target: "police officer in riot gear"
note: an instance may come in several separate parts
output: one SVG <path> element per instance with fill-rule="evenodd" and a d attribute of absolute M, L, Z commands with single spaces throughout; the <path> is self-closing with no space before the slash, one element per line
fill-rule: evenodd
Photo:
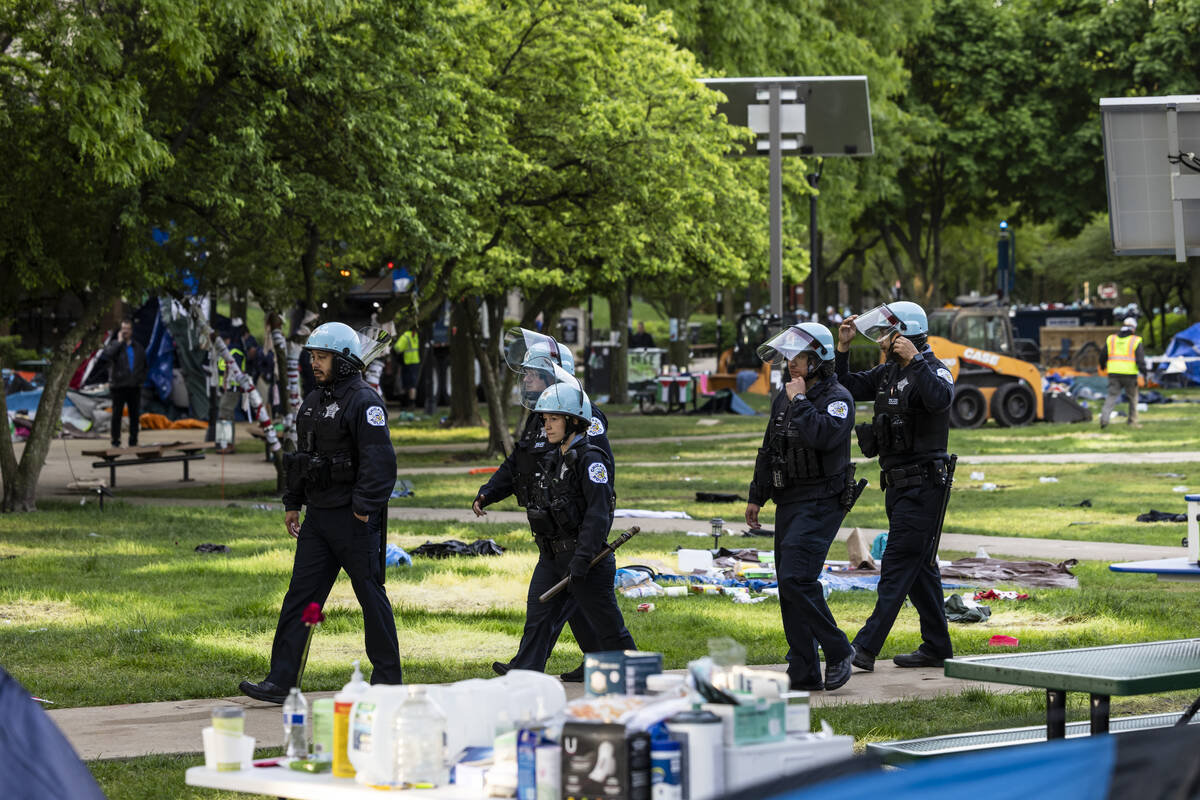
<path fill-rule="evenodd" d="M 543 671 L 561 625 L 569 606 L 574 605 L 591 626 L 594 643 L 588 651 L 634 649 L 634 641 L 626 628 L 614 594 L 615 558 L 610 554 L 592 567 L 591 560 L 604 548 L 612 522 L 615 500 L 611 482 L 612 456 L 591 442 L 586 433 L 592 418 L 590 402 L 576 380 L 560 367 L 555 367 L 555 383 L 541 392 L 534 410 L 542 422 L 548 448 L 541 457 L 530 490 L 528 517 L 540 553 L 528 589 L 522 648 L 528 654 L 524 668 Z M 570 576 L 569 589 L 543 604 L 538 598 L 566 576 Z"/>
<path fill-rule="evenodd" d="M 835 690 L 850 680 L 853 651 L 845 634 L 839 629 L 826 602 L 818 579 L 842 519 L 856 495 L 850 495 L 854 470 L 849 456 L 855 409 L 852 397 L 834 378 L 834 340 L 826 326 L 809 322 L 789 327 L 758 348 L 759 357 L 787 368 L 789 380 L 773 402 L 770 419 L 756 463 L 745 516 L 750 528 L 759 528 L 758 512 L 769 499 L 776 503 L 775 554 L 783 628 L 790 649 L 787 655 L 789 683 L 793 690 Z M 817 644 L 825 654 L 826 668 L 823 680 Z"/>
<path fill-rule="evenodd" d="M 529 509 L 531 491 L 538 478 L 540 460 L 551 449 L 539 414 L 533 412 L 542 393 L 555 382 L 554 367 L 558 366 L 573 375 L 574 363 L 570 349 L 548 336 L 524 329 L 514 329 L 506 336 L 505 359 L 521 378 L 522 405 L 529 409 L 521 435 L 503 464 L 479 490 L 472 506 L 475 516 L 485 516 L 484 508 L 514 494 L 520 507 Z M 534 638 L 524 636 L 515 656 L 509 662 L 494 662 L 493 669 L 501 675 L 512 669 L 541 669 L 545 662 L 542 652 L 549 653 L 559 638 L 563 625 L 569 623 L 578 645 L 584 653 L 598 650 L 598 642 L 595 633 L 573 599 L 567 598 L 563 606 L 563 617 L 548 629 L 538 629 Z M 586 433 L 589 442 L 605 452 L 611 466 L 613 459 L 607 436 L 607 420 L 600 408 L 592 405 Z M 581 663 L 577 668 L 560 676 L 564 681 L 578 682 L 583 680 L 583 667 Z M 614 477 L 610 468 L 610 485 Z"/>
<path fill-rule="evenodd" d="M 241 682 L 241 692 L 262 701 L 282 703 L 297 678 L 307 633 L 301 613 L 312 601 L 324 605 L 341 568 L 346 570 L 363 611 L 366 652 L 373 666 L 371 683 L 401 684 L 402 676 L 393 611 L 384 588 L 383 541 L 388 501 L 395 482 L 396 462 L 384 408 L 377 393 L 362 378 L 365 357 L 359 335 L 341 322 L 320 325 L 306 341 L 318 386 L 305 399 L 296 418 L 300 449 L 287 459 L 287 487 L 283 496 L 286 529 L 297 541 L 292 577 L 283 602 L 272 649 L 270 672 L 261 683 Z M 308 510 L 301 525 L 298 511 L 305 504 Z"/>
<path fill-rule="evenodd" d="M 948 452 L 949 410 L 954 396 L 953 377 L 926 344 L 928 325 L 925 311 L 912 302 L 895 302 L 846 319 L 840 326 L 836 362 L 838 379 L 858 401 L 875 401 L 872 423 L 857 426 L 860 447 L 867 458 L 878 454 L 889 525 L 888 541 L 882 560 L 877 602 L 870 617 L 854 638 L 854 665 L 869 672 L 907 596 L 919 614 L 922 643 L 915 652 L 895 656 L 893 662 L 899 667 L 938 667 L 953 654 L 944 609 L 940 572 L 936 565 L 936 549 L 950 481 Z M 857 331 L 876 341 L 886 356 L 886 362 L 864 372 L 849 373 L 848 351 Z"/>

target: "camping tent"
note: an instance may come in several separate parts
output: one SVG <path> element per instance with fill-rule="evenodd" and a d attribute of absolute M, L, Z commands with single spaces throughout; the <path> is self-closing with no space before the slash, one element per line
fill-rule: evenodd
<path fill-rule="evenodd" d="M 956 800 L 985 797 L 1053 797 L 1065 800 L 1123 800 L 1127 798 L 1194 798 L 1200 796 L 1200 767 L 1195 754 L 1200 746 L 1200 724 L 1188 726 L 1125 732 L 1118 735 L 1098 735 L 994 749 L 975 754 L 929 758 L 902 769 L 884 770 L 879 759 L 871 755 L 851 757 L 726 796 L 726 800 L 857 800 L 880 797 L 892 800 Z"/>
<path fill-rule="evenodd" d="M 1196 323 L 1173 336 L 1163 355 L 1168 372 L 1173 374 L 1178 372 L 1172 364 L 1172 360 L 1181 359 L 1177 363 L 1182 369 L 1182 374 L 1190 385 L 1200 385 L 1200 323 Z"/>
<path fill-rule="evenodd" d="M 6 800 L 43 800 L 47 798 L 73 798 L 77 800 L 104 800 L 105 796 L 88 770 L 60 730 L 20 683 L 0 667 L 0 716 L 5 722 L 0 728 L 0 749 L 4 757 L 0 759 L 0 792 Z"/>

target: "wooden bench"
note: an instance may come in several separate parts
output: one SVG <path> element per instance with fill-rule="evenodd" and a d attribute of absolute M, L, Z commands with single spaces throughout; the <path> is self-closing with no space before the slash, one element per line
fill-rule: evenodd
<path fill-rule="evenodd" d="M 189 462 L 205 459 L 204 450 L 212 448 L 214 443 L 193 443 L 177 442 L 173 443 L 121 448 L 108 448 L 82 451 L 83 455 L 101 459 L 92 464 L 93 468 L 108 468 L 110 472 L 109 488 L 116 486 L 116 468 L 135 465 L 142 466 L 161 463 L 183 462 L 183 474 L 182 481 L 191 481 L 189 474 Z"/>

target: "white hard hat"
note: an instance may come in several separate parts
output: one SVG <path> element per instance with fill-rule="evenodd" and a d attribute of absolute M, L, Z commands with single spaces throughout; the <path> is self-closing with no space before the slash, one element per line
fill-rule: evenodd
<path fill-rule="evenodd" d="M 1126 317 L 1121 324 L 1125 327 L 1132 328 L 1137 328 L 1137 322 L 1135 318 L 1131 317 Z"/>

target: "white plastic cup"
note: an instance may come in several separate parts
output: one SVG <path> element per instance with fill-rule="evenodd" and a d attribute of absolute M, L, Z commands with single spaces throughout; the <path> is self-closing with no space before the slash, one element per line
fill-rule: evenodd
<path fill-rule="evenodd" d="M 236 771 L 250 768 L 254 750 L 255 738 L 247 735 L 235 736 L 218 733 L 210 725 L 202 730 L 206 769 L 217 771 Z"/>

